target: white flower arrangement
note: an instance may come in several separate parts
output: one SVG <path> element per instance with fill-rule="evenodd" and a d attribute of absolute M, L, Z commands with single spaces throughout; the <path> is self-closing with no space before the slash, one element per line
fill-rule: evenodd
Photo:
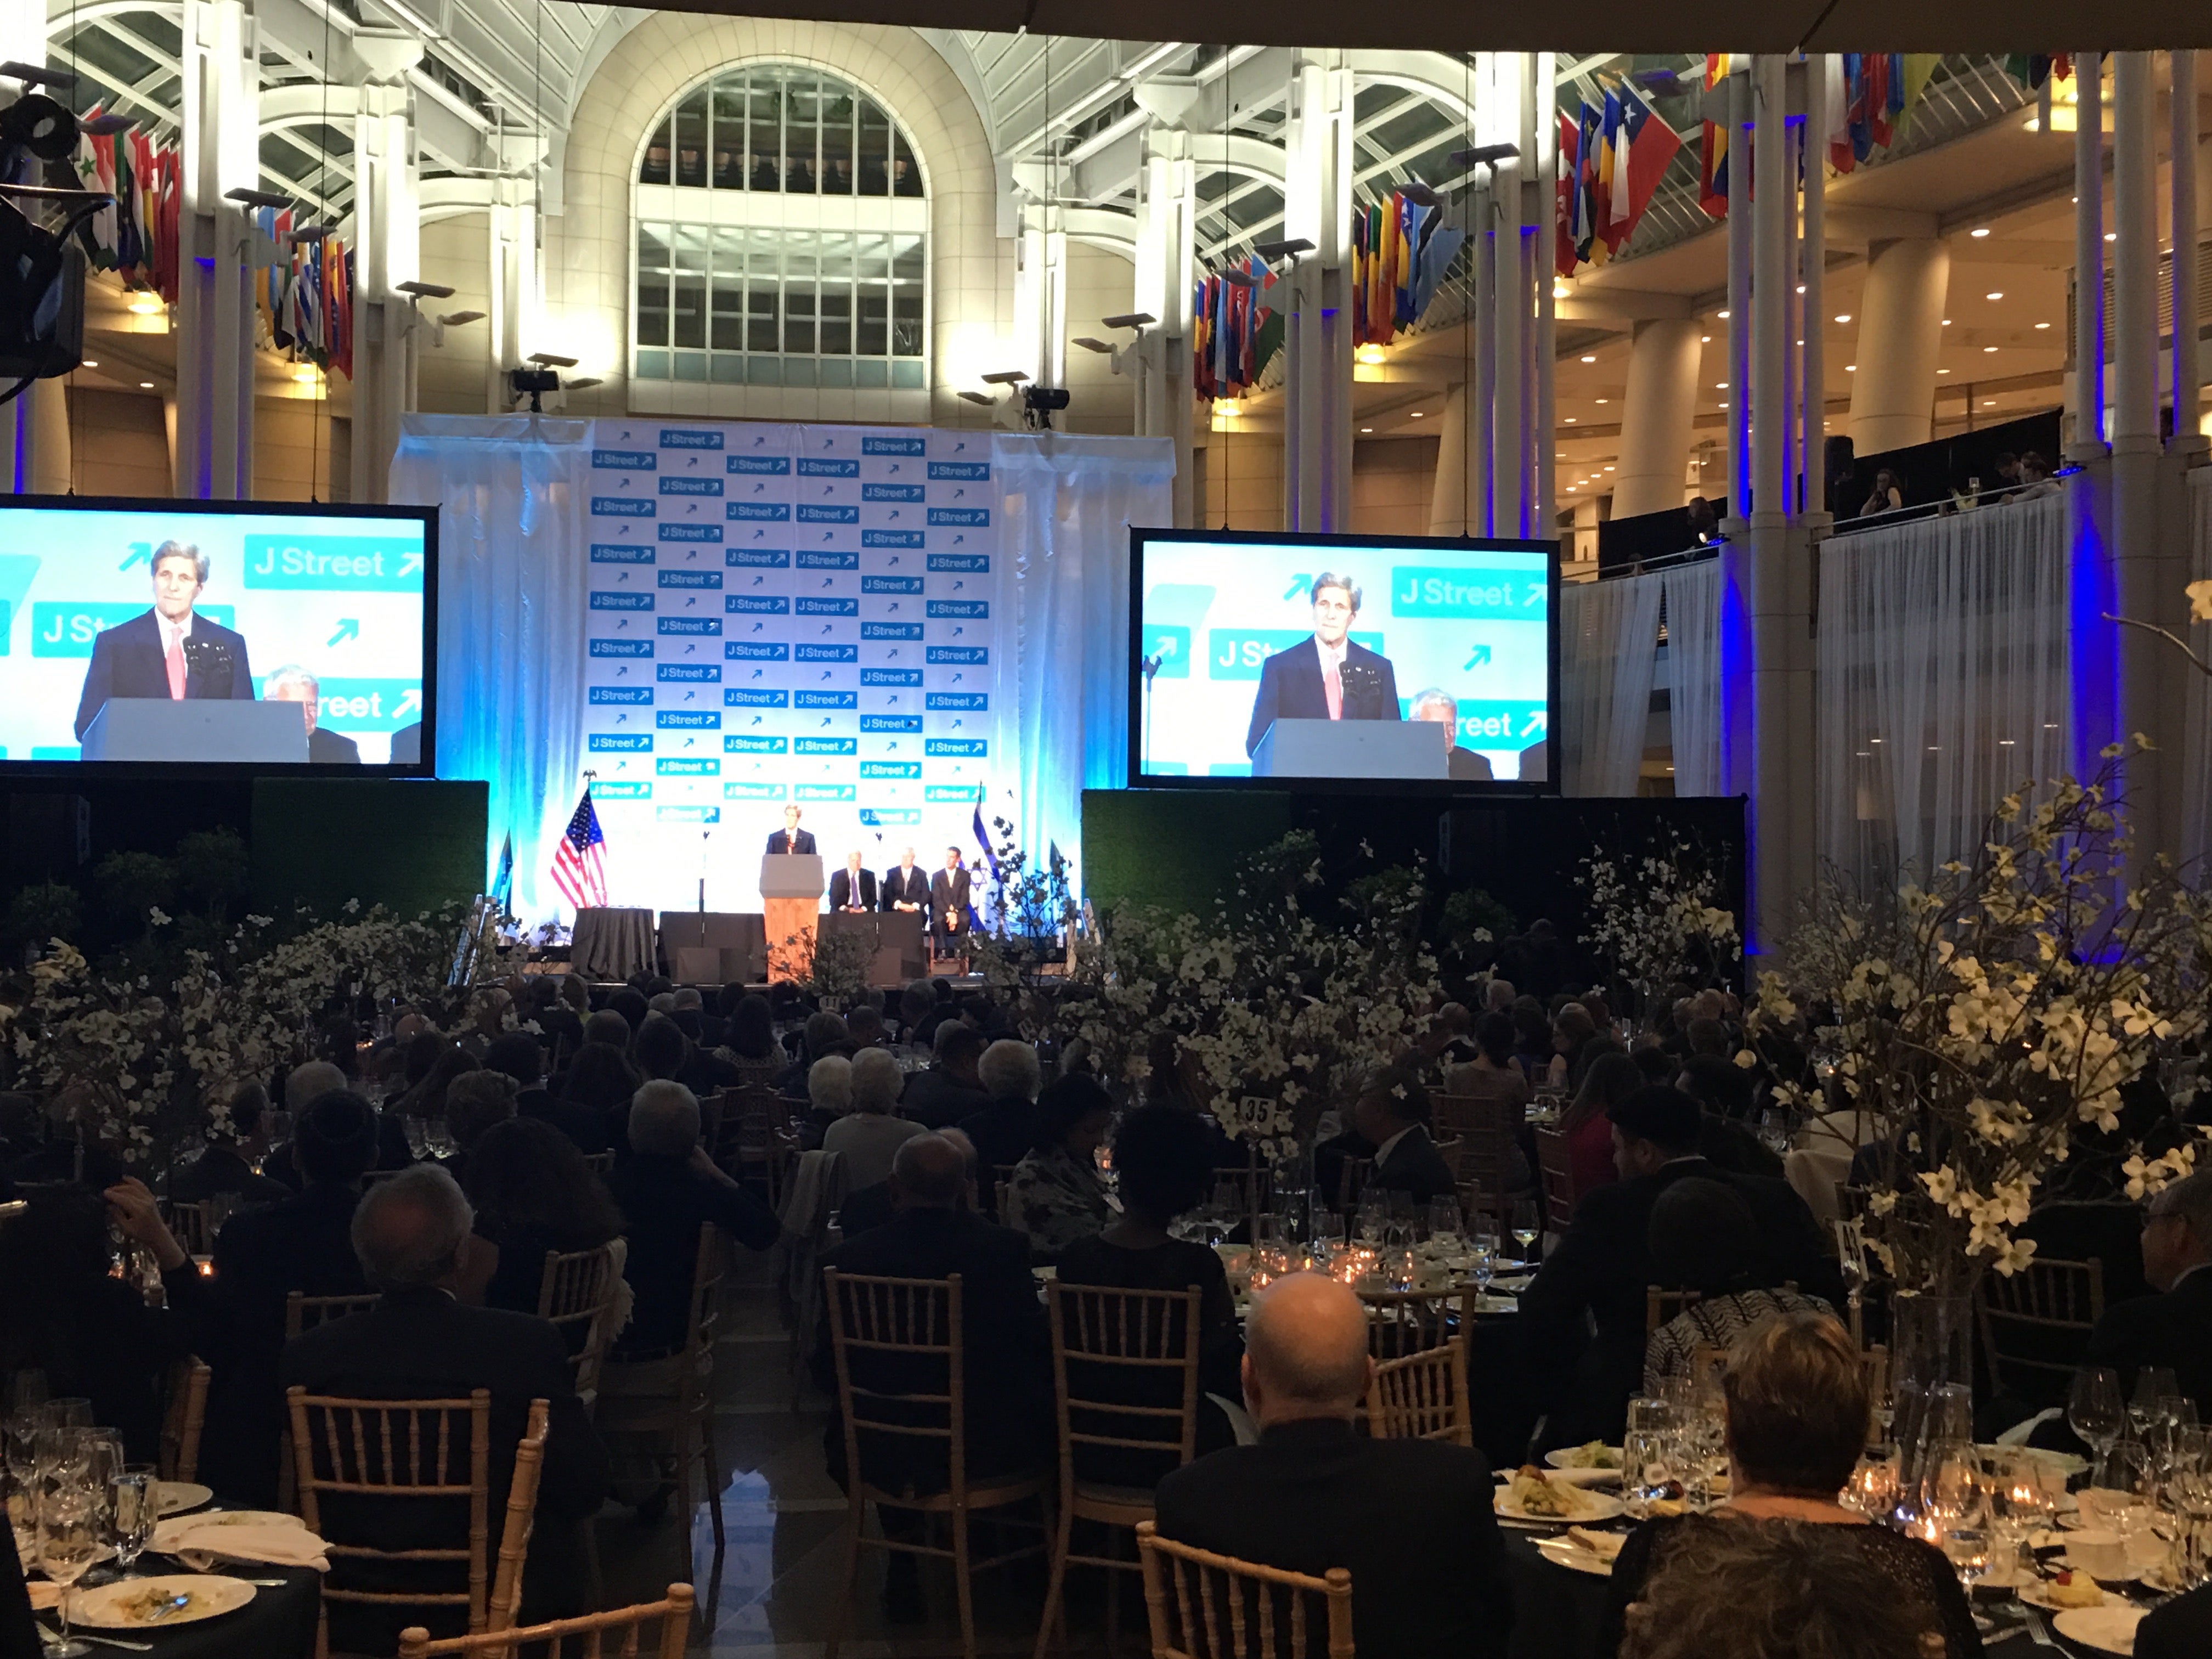
<path fill-rule="evenodd" d="M 1586 902 L 1585 943 L 1648 1004 L 1662 1000 L 1681 975 L 1733 977 L 1741 943 L 1734 914 L 1717 903 L 1721 896 L 1717 872 L 1692 842 L 1672 832 L 1662 849 L 1638 857 L 1601 853 L 1585 858 L 1577 879 Z"/>

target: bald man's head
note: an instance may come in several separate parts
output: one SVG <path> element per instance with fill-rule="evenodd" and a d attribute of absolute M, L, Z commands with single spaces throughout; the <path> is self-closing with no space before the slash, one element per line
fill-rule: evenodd
<path fill-rule="evenodd" d="M 896 1152 L 890 1176 L 894 1198 L 899 1208 L 951 1209 L 958 1206 L 966 1189 L 967 1159 L 962 1150 L 943 1136 L 933 1133 L 910 1136 Z"/>
<path fill-rule="evenodd" d="M 1248 1323 L 1244 1382 L 1248 1406 L 1261 1425 L 1315 1418 L 1353 1418 L 1367 1389 L 1371 1371 L 1365 1311 L 1351 1289 L 1323 1275 L 1300 1272 L 1276 1280 L 1255 1298 Z"/>

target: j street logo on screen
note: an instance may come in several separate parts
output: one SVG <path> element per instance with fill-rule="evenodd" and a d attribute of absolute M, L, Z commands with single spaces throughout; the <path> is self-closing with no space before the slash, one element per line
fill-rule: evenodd
<path fill-rule="evenodd" d="M 417 592 L 422 586 L 424 555 L 420 543 L 381 537 L 329 537 L 293 538 L 269 535 L 245 536 L 245 586 L 264 589 Z"/>
<path fill-rule="evenodd" d="M 1212 629 L 1206 637 L 1209 678 L 1214 680 L 1258 680 L 1267 658 L 1313 637 L 1311 628 L 1298 629 Z M 1354 630 L 1348 636 L 1353 642 L 1382 654 L 1384 637 L 1381 633 Z"/>
<path fill-rule="evenodd" d="M 1457 702 L 1461 745 L 1472 749 L 1523 748 L 1547 737 L 1547 711 L 1543 702 L 1513 700 L 1479 700 L 1462 698 Z"/>
<path fill-rule="evenodd" d="M 115 603 L 40 602 L 32 606 L 32 654 L 35 657 L 90 657 L 96 635 L 103 629 L 148 613 L 149 606 L 142 601 Z M 198 605 L 194 613 L 225 628 L 235 627 L 234 608 L 228 605 Z"/>
<path fill-rule="evenodd" d="M 1394 617 L 1469 619 L 1540 619 L 1546 612 L 1549 584 L 1545 577 L 1532 578 L 1524 571 L 1494 568 L 1453 568 L 1413 567 L 1393 569 L 1390 581 L 1391 611 Z"/>

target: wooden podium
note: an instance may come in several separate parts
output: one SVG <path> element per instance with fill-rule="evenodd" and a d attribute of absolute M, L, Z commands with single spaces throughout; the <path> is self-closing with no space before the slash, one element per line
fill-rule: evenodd
<path fill-rule="evenodd" d="M 811 975 L 816 927 L 825 884 L 823 860 L 818 854 L 769 854 L 763 856 L 760 880 L 768 951 L 768 977 L 770 981 L 802 979 Z"/>

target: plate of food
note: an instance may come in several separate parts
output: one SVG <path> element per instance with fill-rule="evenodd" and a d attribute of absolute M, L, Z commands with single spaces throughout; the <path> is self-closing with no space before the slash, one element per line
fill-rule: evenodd
<path fill-rule="evenodd" d="M 305 1529 L 306 1522 L 297 1516 L 282 1512 L 240 1510 L 214 1511 L 167 1519 L 157 1523 L 150 1540 L 150 1548 L 160 1553 L 171 1553 L 178 1540 L 191 1533 L 210 1528 L 283 1526 Z"/>
<path fill-rule="evenodd" d="M 1557 1449 L 1546 1454 L 1546 1462 L 1553 1469 L 1599 1469 L 1618 1473 L 1622 1466 L 1622 1449 L 1606 1445 L 1602 1441 L 1594 1440 L 1578 1446 Z"/>
<path fill-rule="evenodd" d="M 2146 1615 L 2148 1609 L 2117 1602 L 2095 1607 L 2063 1611 L 2056 1614 L 2051 1621 L 2057 1632 L 2069 1640 L 2098 1650 L 2125 1656 L 2133 1655 L 2136 1628 Z"/>
<path fill-rule="evenodd" d="M 1563 1525 L 1612 1519 L 1624 1513 L 1625 1506 L 1620 1498 L 1591 1492 L 1534 1466 L 1523 1464 L 1496 1493 L 1493 1508 L 1497 1515 L 1511 1520 L 1544 1524 Z"/>
<path fill-rule="evenodd" d="M 1610 1577 L 1613 1571 L 1613 1557 L 1592 1549 L 1563 1536 L 1545 1536 L 1535 1540 L 1538 1551 L 1547 1561 L 1567 1570 L 1600 1577 Z M 1606 1534 L 1587 1534 L 1592 1538 L 1608 1539 L 1617 1547 L 1620 1539 Z M 1582 1532 L 1580 1528 L 1573 1528 L 1570 1533 Z"/>
<path fill-rule="evenodd" d="M 2085 1571 L 2063 1571 L 2049 1579 L 2037 1581 L 2019 1588 L 2019 1599 L 2031 1605 L 2054 1612 L 2100 1607 L 2112 1597 L 2097 1581 Z"/>
<path fill-rule="evenodd" d="M 121 1580 L 76 1593 L 70 1608 L 71 1622 L 95 1629 L 138 1631 L 197 1622 L 226 1614 L 246 1605 L 255 1597 L 255 1587 L 246 1580 L 209 1575 L 174 1575 Z"/>
<path fill-rule="evenodd" d="M 196 1483 L 172 1481 L 155 1482 L 157 1515 L 164 1517 L 202 1507 L 211 1501 L 213 1495 L 211 1487 Z"/>

